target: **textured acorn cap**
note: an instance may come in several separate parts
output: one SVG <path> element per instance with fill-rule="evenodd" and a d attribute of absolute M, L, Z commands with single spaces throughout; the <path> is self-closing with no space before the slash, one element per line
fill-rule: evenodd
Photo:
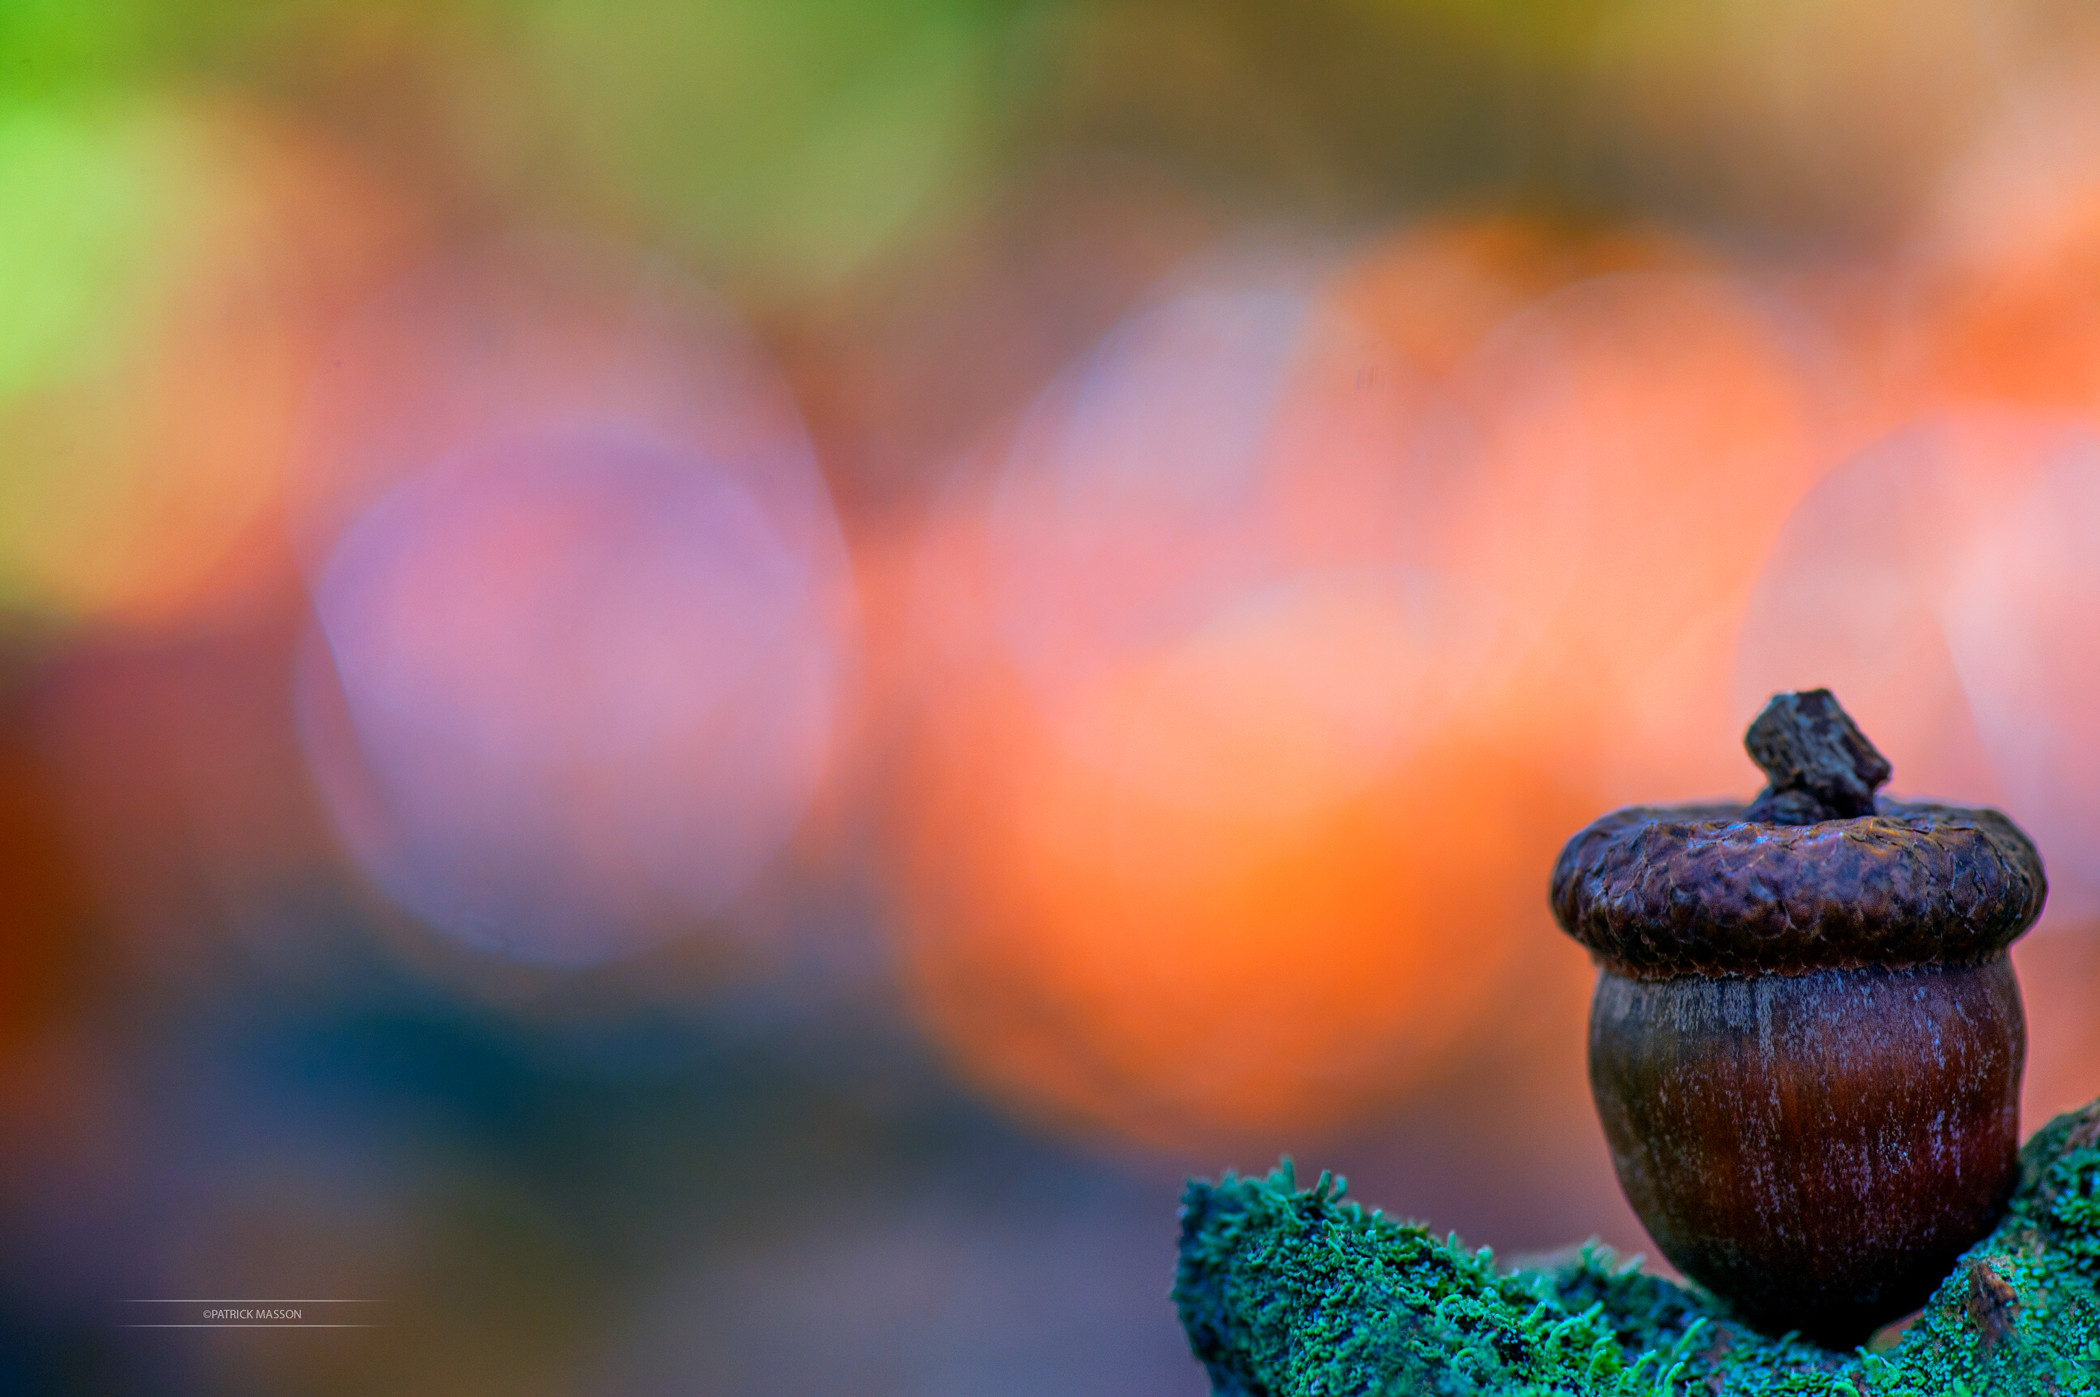
<path fill-rule="evenodd" d="M 1550 898 L 1559 924 L 1607 967 L 1629 976 L 1789 974 L 1819 969 L 1976 963 L 1998 955 L 2036 920 L 2047 892 L 2042 864 L 2032 841 L 1998 811 L 1873 797 L 1890 768 L 1824 690 L 1776 696 L 1745 740 L 1773 781 L 1753 803 L 1626 808 L 1604 816 L 1570 838 L 1554 868 Z"/>

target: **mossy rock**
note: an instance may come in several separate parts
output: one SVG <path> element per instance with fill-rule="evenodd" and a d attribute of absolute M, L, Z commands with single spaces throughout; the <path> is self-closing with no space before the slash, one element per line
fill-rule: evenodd
<path fill-rule="evenodd" d="M 1503 1394 L 1675 1394 L 1679 1397 L 1948 1397 L 2100 1396 L 2100 1101 L 2050 1123 L 2024 1147 L 2019 1188 L 1998 1229 L 1964 1255 L 1896 1346 L 1884 1352 L 1827 1350 L 1792 1336 L 1774 1339 L 1752 1329 L 1710 1296 L 1618 1264 L 1607 1250 L 1591 1245 L 1551 1268 L 1497 1271 L 1492 1256 L 1343 1200 L 1343 1183 L 1324 1173 L 1311 1190 L 1299 1191 L 1289 1160 L 1266 1178 L 1190 1182 L 1184 1195 L 1176 1302 L 1193 1348 L 1221 1397 L 1323 1397 Z"/>

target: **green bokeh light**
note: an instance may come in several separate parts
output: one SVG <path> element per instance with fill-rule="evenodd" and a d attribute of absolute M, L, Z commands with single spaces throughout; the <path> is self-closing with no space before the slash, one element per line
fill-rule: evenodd
<path fill-rule="evenodd" d="M 238 246 L 237 196 L 229 187 L 230 167 L 204 122 L 179 105 L 78 94 L 0 104 L 0 453 L 0 608 L 69 620 L 95 610 L 154 567 L 164 545 L 200 534 L 195 494 L 173 460 L 216 472 L 218 461 L 191 461 L 165 434 L 183 429 L 160 385 L 177 366 L 168 356 L 210 348 L 193 338 L 178 352 L 169 342 L 170 327 L 190 316 L 203 271 L 216 261 L 253 258 L 253 246 Z M 213 501 L 226 493 L 213 476 L 201 486 Z"/>
<path fill-rule="evenodd" d="M 529 27 L 537 63 L 582 154 L 646 220 L 660 221 L 704 258 L 737 276 L 788 291 L 821 284 L 863 265 L 968 194 L 992 135 L 998 45 L 1017 11 L 981 0 L 621 0 L 614 4 L 535 0 Z"/>
<path fill-rule="evenodd" d="M 0 109 L 0 267 L 0 403 L 46 384 L 106 368 L 134 341 L 163 295 L 163 277 L 172 249 L 170 216 L 185 203 L 182 142 L 175 131 L 135 114 L 29 102 Z"/>

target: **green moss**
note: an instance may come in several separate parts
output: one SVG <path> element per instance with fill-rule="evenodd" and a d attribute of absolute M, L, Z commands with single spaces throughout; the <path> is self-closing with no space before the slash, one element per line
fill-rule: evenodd
<path fill-rule="evenodd" d="M 1551 1269 L 1498 1272 L 1490 1255 L 1342 1200 L 1343 1184 L 1329 1175 L 1300 1192 L 1288 1160 L 1267 1178 L 1190 1182 L 1185 1193 L 1175 1299 L 1193 1348 L 1223 1397 L 1346 1397 L 1350 1394 L 1673 1394 L 1706 1397 L 1871 1397 L 2100 1396 L 2100 1101 L 2045 1126 L 2024 1148 L 2020 1188 L 1998 1230 L 1964 1255 L 1899 1343 L 1887 1352 L 1837 1352 L 1756 1333 L 1710 1297 L 1616 1263 L 1608 1251 L 1592 1245 Z"/>

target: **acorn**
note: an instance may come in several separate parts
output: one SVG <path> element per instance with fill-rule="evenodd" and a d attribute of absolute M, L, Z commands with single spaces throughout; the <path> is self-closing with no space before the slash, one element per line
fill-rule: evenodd
<path fill-rule="evenodd" d="M 1758 1327 L 1847 1348 L 1922 1304 L 1964 1251 L 1992 1228 L 2016 1182 L 2026 1021 L 2007 949 L 2039 916 L 2047 888 L 2035 845 L 2001 812 L 1877 797 L 1892 769 L 1825 689 L 1776 695 L 1749 727 L 1744 744 L 1770 783 L 1752 803 L 1622 808 L 1569 839 L 1554 869 L 1550 898 L 1560 926 L 1589 950 L 1600 971 L 1591 1013 L 1588 1075 L 1624 1195 L 1666 1258 Z"/>

